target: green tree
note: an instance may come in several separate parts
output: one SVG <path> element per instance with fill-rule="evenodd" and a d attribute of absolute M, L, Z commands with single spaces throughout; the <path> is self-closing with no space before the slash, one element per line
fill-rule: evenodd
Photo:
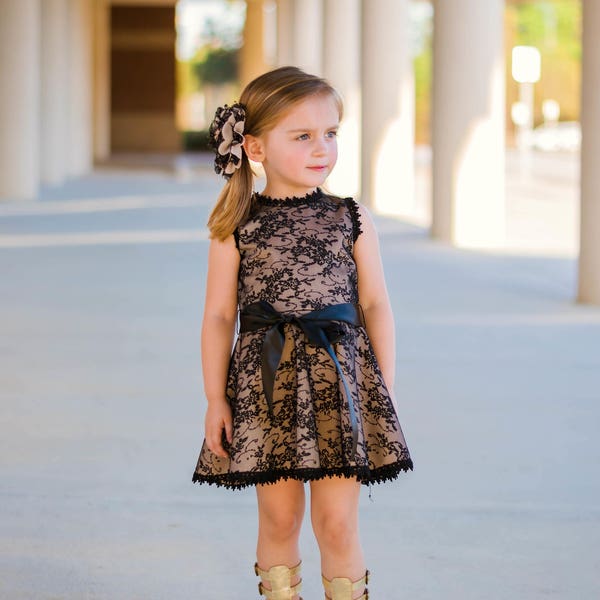
<path fill-rule="evenodd" d="M 541 79 L 536 85 L 536 106 L 535 117 L 537 122 L 542 121 L 541 103 L 544 99 L 551 98 L 558 101 L 561 107 L 561 120 L 577 120 L 579 116 L 581 49 L 581 2 L 577 0 L 544 0 L 542 1 L 518 2 L 509 3 L 506 8 L 507 16 L 506 22 L 508 27 L 516 25 L 515 31 L 508 33 L 509 45 L 507 53 L 511 51 L 512 45 L 530 45 L 539 48 L 542 61 Z M 516 85 L 512 78 L 507 77 L 508 98 L 512 102 L 516 97 Z M 510 75 L 510 55 L 507 54 L 507 71 Z"/>
<path fill-rule="evenodd" d="M 232 48 L 216 47 L 205 47 L 201 52 L 201 59 L 194 62 L 194 72 L 201 84 L 219 84 L 236 81 L 238 76 L 238 49 Z"/>

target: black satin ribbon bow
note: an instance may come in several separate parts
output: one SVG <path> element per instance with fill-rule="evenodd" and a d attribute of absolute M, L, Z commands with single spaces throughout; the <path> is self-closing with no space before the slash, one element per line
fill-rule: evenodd
<path fill-rule="evenodd" d="M 262 362 L 261 370 L 263 386 L 270 416 L 273 417 L 273 392 L 275 377 L 281 358 L 285 339 L 284 323 L 293 323 L 300 327 L 311 343 L 326 350 L 333 361 L 342 382 L 348 407 L 352 430 L 352 456 L 356 454 L 358 439 L 358 428 L 356 412 L 349 387 L 332 345 L 342 337 L 344 332 L 339 322 L 345 322 L 355 326 L 364 326 L 360 306 L 351 303 L 333 305 L 299 316 L 281 314 L 267 301 L 259 301 L 244 307 L 240 313 L 240 332 L 249 332 L 268 327 L 263 342 L 261 358 Z"/>

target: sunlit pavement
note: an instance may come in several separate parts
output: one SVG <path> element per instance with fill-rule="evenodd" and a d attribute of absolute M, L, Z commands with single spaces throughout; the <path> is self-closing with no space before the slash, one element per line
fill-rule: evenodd
<path fill-rule="evenodd" d="M 0 204 L 0 381 L 2 434 L 0 440 L 0 599 L 218 600 L 258 598 L 253 570 L 256 525 L 254 490 L 236 492 L 192 485 L 191 477 L 202 439 L 203 413 L 199 344 L 207 243 L 206 217 L 220 187 L 207 162 L 180 159 L 174 167 L 158 159 L 152 172 L 127 159 L 55 190 L 45 190 L 38 202 Z M 430 240 L 422 224 L 427 222 L 427 162 L 419 158 L 419 202 L 411 222 L 377 217 L 397 328 L 397 393 L 401 421 L 415 462 L 415 471 L 363 495 L 362 528 L 373 599 L 424 600 L 590 599 L 599 597 L 600 495 L 598 425 L 600 421 L 600 308 L 575 305 L 577 218 L 576 156 L 535 156 L 529 174 L 507 156 L 509 248 L 501 252 L 457 250 Z M 307 519 L 302 541 L 306 600 L 322 599 L 317 552 Z"/>

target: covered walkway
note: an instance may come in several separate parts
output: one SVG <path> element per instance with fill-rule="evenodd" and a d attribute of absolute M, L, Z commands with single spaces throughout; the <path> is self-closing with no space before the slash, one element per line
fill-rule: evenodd
<path fill-rule="evenodd" d="M 6 0 L 0 27 L 0 191 L 0 201 L 36 198 L 42 185 L 62 183 L 85 173 L 116 151 L 176 151 L 179 145 L 175 119 L 175 80 L 176 0 Z M 246 15 L 240 61 L 242 83 L 276 65 L 293 64 L 328 78 L 344 97 L 346 108 L 339 136 L 345 140 L 335 176 L 329 183 L 338 194 L 355 196 L 381 213 L 405 217 L 414 215 L 414 174 L 415 84 L 411 50 L 410 9 L 418 0 L 246 0 Z M 431 137 L 434 158 L 430 175 L 431 237 L 462 248 L 504 248 L 507 234 L 504 165 L 506 106 L 503 0 L 435 0 L 429 3 L 433 10 Z M 572 297 L 581 303 L 600 304 L 600 263 L 599 206 L 600 108 L 596 91 L 600 85 L 600 62 L 596 43 L 600 29 L 600 2 L 581 0 L 582 17 L 581 116 L 582 141 L 580 167 L 579 206 L 578 281 Z"/>
<path fill-rule="evenodd" d="M 252 570 L 255 540 L 255 503 L 253 490 L 236 493 L 192 485 L 191 476 L 202 439 L 203 400 L 199 348 L 207 244 L 204 224 L 219 185 L 208 165 L 179 163 L 175 173 L 108 166 L 51 192 L 32 203 L 6 202 L 0 206 L 0 405 L 1 437 L 0 596 L 14 600 L 133 600 L 232 600 L 255 597 L 256 583 Z M 426 600 L 580 599 L 597 597 L 600 584 L 597 544 L 600 533 L 600 481 L 597 476 L 600 372 L 600 310 L 571 302 L 576 284 L 576 258 L 567 236 L 555 252 L 479 252 L 460 250 L 431 240 L 423 226 L 377 217 L 397 328 L 397 393 L 401 419 L 416 467 L 393 485 L 373 488 L 373 502 L 363 495 L 363 537 L 372 575 L 372 598 Z M 511 223 L 535 216 L 535 202 L 551 201 L 536 181 L 525 181 L 515 192 Z M 307 525 L 304 533 L 305 599 L 320 599 L 318 556 Z M 556 197 L 556 225 L 574 210 L 577 192 L 568 168 L 561 181 L 567 191 Z"/>

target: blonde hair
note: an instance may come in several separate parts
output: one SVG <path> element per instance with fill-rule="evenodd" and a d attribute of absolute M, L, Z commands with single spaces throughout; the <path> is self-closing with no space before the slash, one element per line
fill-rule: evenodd
<path fill-rule="evenodd" d="M 343 107 L 340 95 L 325 79 L 309 74 L 295 67 L 287 66 L 267 72 L 250 82 L 243 91 L 239 101 L 245 108 L 246 113 L 244 129 L 244 134 L 259 136 L 269 131 L 294 105 L 310 96 L 328 94 L 335 100 L 341 120 Z M 244 150 L 240 166 L 226 183 L 208 219 L 208 226 L 211 238 L 216 238 L 222 241 L 234 232 L 236 228 L 248 218 L 252 209 L 253 174 L 250 162 Z"/>

